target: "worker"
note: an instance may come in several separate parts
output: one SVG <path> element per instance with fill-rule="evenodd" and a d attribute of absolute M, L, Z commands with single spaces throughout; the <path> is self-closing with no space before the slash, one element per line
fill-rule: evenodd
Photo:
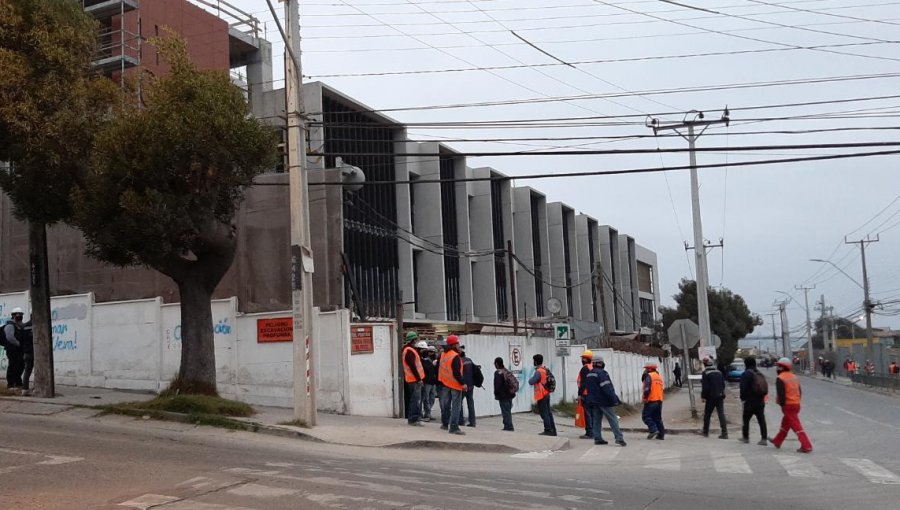
<path fill-rule="evenodd" d="M 900 365 L 899 367 L 896 361 L 892 361 L 889 366 L 888 373 L 893 376 L 897 376 L 900 372 Z"/>
<path fill-rule="evenodd" d="M 581 355 L 582 367 L 577 377 L 578 396 L 578 400 L 582 407 L 585 423 L 585 433 L 579 437 L 582 439 L 593 439 L 592 414 L 586 410 L 588 407 L 585 400 L 587 395 L 586 380 L 586 375 L 592 371 L 592 364 L 593 354 L 591 350 L 585 350 Z"/>
<path fill-rule="evenodd" d="M 875 374 L 875 367 L 874 363 L 867 359 L 864 367 L 865 373 L 868 376 L 874 376 Z"/>
<path fill-rule="evenodd" d="M 422 403 L 423 410 L 422 421 L 427 422 L 432 421 L 432 409 L 437 396 L 437 378 L 438 368 L 436 364 L 436 350 L 434 346 L 429 346 L 424 342 L 419 342 L 416 346 L 425 346 L 420 348 L 420 353 L 425 374 L 423 389 Z"/>
<path fill-rule="evenodd" d="M 551 394 L 551 388 L 547 388 L 550 372 L 543 364 L 544 359 L 542 354 L 535 354 L 532 359 L 536 370 L 529 380 L 529 384 L 534 386 L 534 398 L 543 421 L 544 431 L 538 435 L 553 436 L 557 436 L 557 432 L 550 404 Z"/>
<path fill-rule="evenodd" d="M 606 371 L 604 361 L 601 354 L 597 353 L 592 355 L 592 369 L 585 377 L 585 386 L 587 390 L 587 394 L 584 399 L 592 417 L 592 423 L 594 427 L 593 436 L 595 445 L 605 445 L 609 443 L 602 438 L 602 423 L 604 416 L 608 421 L 617 445 L 624 447 L 626 443 L 619 426 L 618 417 L 615 412 L 614 407 L 622 403 L 616 394 L 614 386 L 609 375 Z"/>
<path fill-rule="evenodd" d="M 797 433 L 801 446 L 797 451 L 801 453 L 812 453 L 812 445 L 799 419 L 800 405 L 802 394 L 799 378 L 792 373 L 793 363 L 787 358 L 782 358 L 775 364 L 778 375 L 776 380 L 777 398 L 777 403 L 782 407 L 783 417 L 779 433 L 771 441 L 776 448 L 780 448 L 790 429 Z"/>
<path fill-rule="evenodd" d="M 644 365 L 645 371 L 642 377 L 643 383 L 643 403 L 642 420 L 648 427 L 648 439 L 654 439 L 663 440 L 666 432 L 662 419 L 662 408 L 664 383 L 662 377 L 657 371 L 658 363 L 654 361 L 649 361 Z"/>
<path fill-rule="evenodd" d="M 441 408 L 442 430 L 449 430 L 449 434 L 466 435 L 459 427 L 461 413 L 462 395 L 469 388 L 464 384 L 463 369 L 463 364 L 458 352 L 459 346 L 459 338 L 455 335 L 449 335 L 446 341 L 445 350 L 440 359 L 438 378 L 443 386 L 443 391 L 441 397 Z"/>
<path fill-rule="evenodd" d="M 422 409 L 421 401 L 425 375 L 419 351 L 420 347 L 417 343 L 422 344 L 427 347 L 426 343 L 418 341 L 418 334 L 414 331 L 409 331 L 406 336 L 407 342 L 402 351 L 402 363 L 407 396 L 406 415 L 408 424 L 412 426 L 422 426 L 423 424 L 420 420 Z"/>
<path fill-rule="evenodd" d="M 704 437 L 708 437 L 712 412 L 716 410 L 721 430 L 720 439 L 728 439 L 727 422 L 724 409 L 724 400 L 726 396 L 726 382 L 723 374 L 715 366 L 712 359 L 708 357 L 704 357 L 702 361 L 705 368 L 701 378 L 701 398 L 705 405 L 704 412 L 702 433 Z"/>

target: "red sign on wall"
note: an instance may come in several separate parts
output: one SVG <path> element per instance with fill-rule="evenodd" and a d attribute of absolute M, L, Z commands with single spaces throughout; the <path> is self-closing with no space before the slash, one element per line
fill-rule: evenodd
<path fill-rule="evenodd" d="M 292 318 L 275 318 L 273 319 L 258 319 L 257 324 L 257 335 L 258 343 L 289 342 L 293 342 L 293 322 Z"/>
<path fill-rule="evenodd" d="M 374 353 L 373 330 L 371 326 L 355 326 L 351 328 L 351 354 Z"/>

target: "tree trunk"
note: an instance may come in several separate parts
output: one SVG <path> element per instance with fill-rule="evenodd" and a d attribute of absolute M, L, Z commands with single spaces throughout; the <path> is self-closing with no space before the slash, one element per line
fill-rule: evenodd
<path fill-rule="evenodd" d="M 31 318 L 33 326 L 34 354 L 34 385 L 33 396 L 45 398 L 55 397 L 55 378 L 53 364 L 53 349 L 51 331 L 51 312 L 46 224 L 29 222 L 30 287 L 30 293 L 32 312 Z"/>
<path fill-rule="evenodd" d="M 216 371 L 214 337 L 211 307 L 212 290 L 199 278 L 194 275 L 190 275 L 178 282 L 181 300 L 181 362 L 178 377 L 171 387 L 185 393 L 216 394 Z"/>

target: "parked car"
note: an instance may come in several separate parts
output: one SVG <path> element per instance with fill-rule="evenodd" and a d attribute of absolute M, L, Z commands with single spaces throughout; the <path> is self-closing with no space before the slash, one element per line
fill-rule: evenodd
<path fill-rule="evenodd" d="M 732 363 L 728 368 L 726 375 L 726 379 L 729 381 L 740 381 L 741 377 L 746 369 L 743 359 L 737 358 Z"/>

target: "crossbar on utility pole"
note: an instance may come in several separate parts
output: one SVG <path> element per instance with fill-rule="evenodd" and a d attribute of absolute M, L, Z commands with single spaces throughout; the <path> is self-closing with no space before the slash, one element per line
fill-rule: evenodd
<path fill-rule="evenodd" d="M 867 235 L 866 238 L 855 241 L 848 241 L 845 236 L 845 244 L 858 244 L 861 251 L 864 298 L 863 304 L 866 321 L 866 335 L 867 339 L 866 346 L 866 357 L 874 363 L 874 345 L 871 314 L 874 307 L 870 298 L 870 292 L 869 281 L 867 273 L 866 256 L 865 250 L 867 245 L 873 243 L 881 241 L 878 235 L 874 240 Z M 879 371 L 882 368 L 878 367 Z"/>
<path fill-rule="evenodd" d="M 713 120 L 705 120 L 703 112 L 693 110 L 687 114 L 682 122 L 667 124 L 662 124 L 659 119 L 648 117 L 646 124 L 657 135 L 659 131 L 668 130 L 673 130 L 689 143 L 690 155 L 692 208 L 694 237 L 697 294 L 698 304 L 698 320 L 700 328 L 700 347 L 712 345 L 708 298 L 708 272 L 705 242 L 703 237 L 699 196 L 699 180 L 696 157 L 696 141 L 710 125 L 723 124 L 728 125 L 730 121 L 728 108 L 726 107 L 721 118 Z M 702 128 L 699 133 L 695 132 L 695 128 Z M 687 129 L 687 134 L 681 133 L 683 129 Z M 692 114 L 694 118 L 688 119 L 687 116 Z"/>
<path fill-rule="evenodd" d="M 803 290 L 805 298 L 806 321 L 806 325 L 808 344 L 808 368 L 811 375 L 815 375 L 814 361 L 815 361 L 814 355 L 813 338 L 812 340 L 810 313 L 808 295 L 809 290 L 813 290 L 817 286 L 807 287 L 800 285 L 802 286 L 795 286 L 795 290 Z"/>

